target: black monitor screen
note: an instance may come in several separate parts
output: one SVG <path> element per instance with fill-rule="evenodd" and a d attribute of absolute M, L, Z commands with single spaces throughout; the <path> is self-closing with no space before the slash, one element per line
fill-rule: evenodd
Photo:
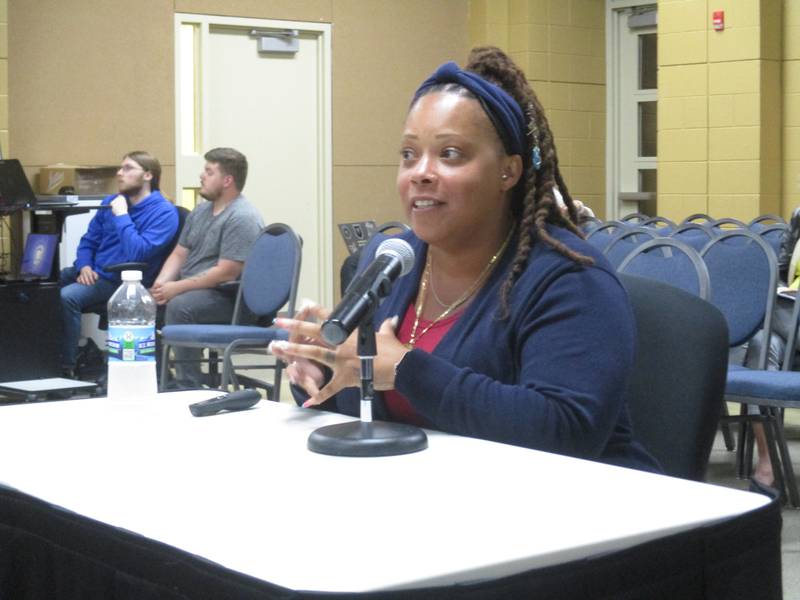
<path fill-rule="evenodd" d="M 26 177 L 19 160 L 15 159 L 0 160 L 0 213 L 5 212 L 11 212 L 28 207 L 33 207 L 36 203 L 36 198 L 29 182 Z"/>

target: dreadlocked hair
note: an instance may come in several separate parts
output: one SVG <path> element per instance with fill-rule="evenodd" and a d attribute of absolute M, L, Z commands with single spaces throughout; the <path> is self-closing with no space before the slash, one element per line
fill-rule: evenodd
<path fill-rule="evenodd" d="M 528 127 L 526 154 L 523 158 L 524 172 L 516 187 L 512 205 L 512 213 L 519 226 L 519 237 L 510 272 L 500 290 L 500 318 L 505 318 L 509 315 L 508 295 L 525 267 L 533 244 L 538 240 L 569 259 L 581 265 L 590 265 L 594 263 L 593 259 L 572 250 L 548 234 L 546 224 L 564 227 L 582 238 L 583 234 L 577 226 L 578 217 L 576 208 L 559 168 L 555 143 L 544 110 L 521 69 L 500 49 L 492 46 L 474 48 L 470 53 L 466 69 L 499 86 L 516 100 L 525 113 Z M 538 169 L 531 164 L 530 156 L 535 146 L 540 147 L 541 163 Z M 568 210 L 566 217 L 559 207 L 554 191 L 556 185 Z"/>

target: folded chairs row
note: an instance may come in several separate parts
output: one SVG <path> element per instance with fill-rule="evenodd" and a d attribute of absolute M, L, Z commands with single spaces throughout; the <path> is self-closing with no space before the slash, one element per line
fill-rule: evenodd
<path fill-rule="evenodd" d="M 777 248 L 771 241 L 774 234 L 779 239 L 787 227 L 778 217 L 766 215 L 747 224 L 733 219 L 703 220 L 694 215 L 678 226 L 662 218 L 640 220 L 630 219 L 596 225 L 586 238 L 603 252 L 620 273 L 667 283 L 709 302 L 719 310 L 727 323 L 729 348 L 733 349 L 747 343 L 760 331 L 771 331 L 773 309 L 778 281 L 777 266 Z M 800 372 L 790 371 L 794 359 L 795 339 L 787 340 L 781 371 L 766 371 L 769 344 L 760 344 L 756 367 L 752 369 L 737 363 L 729 363 L 724 397 L 726 401 L 740 403 L 743 409 L 739 415 L 722 417 L 723 424 L 733 421 L 743 424 L 740 440 L 751 440 L 750 426 L 754 423 L 763 423 L 776 479 L 775 485 L 793 506 L 800 507 L 800 496 L 783 428 L 783 411 L 787 408 L 800 408 Z M 739 443 L 738 448 L 738 463 L 744 466 L 743 476 L 748 476 L 752 443 Z M 797 302 L 794 312 L 792 333 L 796 336 L 800 306 Z M 729 448 L 733 447 L 731 437 L 725 437 Z"/>

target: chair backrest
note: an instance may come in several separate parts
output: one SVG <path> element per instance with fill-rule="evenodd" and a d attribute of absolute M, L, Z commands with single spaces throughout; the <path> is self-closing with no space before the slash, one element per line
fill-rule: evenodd
<path fill-rule="evenodd" d="M 754 218 L 747 224 L 752 230 L 754 225 L 760 224 L 765 226 L 771 224 L 782 224 L 787 225 L 786 221 L 780 216 L 773 214 L 764 214 Z"/>
<path fill-rule="evenodd" d="M 243 301 L 247 308 L 258 317 L 274 315 L 288 302 L 288 314 L 294 315 L 302 258 L 302 242 L 292 228 L 282 223 L 274 223 L 265 227 L 254 243 L 247 257 L 242 274 L 234 319 L 236 323 L 241 315 Z"/>
<path fill-rule="evenodd" d="M 168 248 L 167 252 L 165 256 L 169 256 L 176 246 L 178 242 L 187 218 L 191 212 L 188 208 L 181 206 L 175 205 L 178 212 L 179 222 L 177 230 Z"/>
<path fill-rule="evenodd" d="M 343 295 L 357 272 L 363 250 L 366 246 L 366 243 L 361 246 L 353 253 L 346 257 L 340 268 L 340 290 Z M 388 221 L 378 226 L 375 231 L 370 237 L 368 241 L 370 241 L 374 238 L 385 239 L 395 234 L 399 234 L 411 229 L 407 224 L 397 221 Z M 390 233 L 392 230 L 396 230 L 394 234 Z"/>
<path fill-rule="evenodd" d="M 581 231 L 588 235 L 589 233 L 597 228 L 603 224 L 602 220 L 596 217 L 592 216 L 583 216 L 579 217 L 578 226 Z"/>
<path fill-rule="evenodd" d="M 762 226 L 759 230 L 751 229 L 767 242 L 771 249 L 775 252 L 775 256 L 778 257 L 780 253 L 780 250 L 784 234 L 789 230 L 788 224 L 780 223 L 773 224 Z"/>
<path fill-rule="evenodd" d="M 704 477 L 723 401 L 728 357 L 726 322 L 720 312 L 708 302 L 668 285 L 628 275 L 619 275 L 628 292 L 636 322 L 638 341 L 633 371 L 627 385 L 625 399 L 631 418 L 634 436 L 660 463 L 667 475 L 701 481 Z"/>
<path fill-rule="evenodd" d="M 621 218 L 620 221 L 627 223 L 634 224 L 639 224 L 651 218 L 650 216 L 642 213 L 631 213 Z"/>
<path fill-rule="evenodd" d="M 655 229 L 659 235 L 663 235 L 667 236 L 671 234 L 671 232 L 675 230 L 677 226 L 673 221 L 664 217 L 657 216 L 646 220 L 640 224 L 641 226 Z"/>
<path fill-rule="evenodd" d="M 746 230 L 747 226 L 743 221 L 730 217 L 724 217 L 715 220 L 710 226 L 715 229 L 721 231 L 732 231 L 741 228 Z"/>
<path fill-rule="evenodd" d="M 587 234 L 587 241 L 596 248 L 601 251 L 605 250 L 612 240 L 623 232 L 634 226 L 632 224 L 619 221 L 608 221 L 597 227 Z"/>
<path fill-rule="evenodd" d="M 613 238 L 603 251 L 609 261 L 615 268 L 619 266 L 626 257 L 633 251 L 645 242 L 658 237 L 658 234 L 652 228 L 640 227 L 632 227 Z"/>
<path fill-rule="evenodd" d="M 708 214 L 702 213 L 694 213 L 694 214 L 687 216 L 680 224 L 695 223 L 702 223 L 711 224 L 716 220 Z"/>
<path fill-rule="evenodd" d="M 700 256 L 694 249 L 680 241 L 672 238 L 658 238 L 644 243 L 625 258 L 618 268 L 619 272 L 659 281 L 676 287 L 704 299 L 708 299 L 711 292 L 709 274 Z"/>
<path fill-rule="evenodd" d="M 705 246 L 700 253 L 711 277 L 711 292 L 710 301 L 722 312 L 727 322 L 730 338 L 729 343 L 731 347 L 739 346 L 747 341 L 761 329 L 771 331 L 772 313 L 777 282 L 777 260 L 773 251 L 760 237 L 746 229 L 723 232 Z M 757 368 L 766 368 L 768 344 L 763 344 Z"/>
<path fill-rule="evenodd" d="M 397 221 L 388 221 L 376 227 L 376 233 L 385 233 L 389 232 L 393 230 L 397 230 L 396 234 L 397 233 L 402 233 L 409 230 L 410 228 L 407 224 Z"/>
<path fill-rule="evenodd" d="M 719 234 L 719 231 L 712 229 L 709 225 L 693 222 L 688 222 L 680 225 L 671 233 L 671 237 L 680 240 L 693 248 L 699 252 L 708 242 Z"/>

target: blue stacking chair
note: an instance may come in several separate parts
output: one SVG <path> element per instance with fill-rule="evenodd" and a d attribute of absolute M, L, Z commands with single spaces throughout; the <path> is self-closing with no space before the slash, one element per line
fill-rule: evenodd
<path fill-rule="evenodd" d="M 633 225 L 638 225 L 651 218 L 650 216 L 642 213 L 631 213 L 621 218 L 620 221 L 626 223 Z"/>
<path fill-rule="evenodd" d="M 587 216 L 579 219 L 578 227 L 582 231 L 587 235 L 594 230 L 603 224 L 602 220 L 596 217 Z"/>
<path fill-rule="evenodd" d="M 760 236 L 772 248 L 775 253 L 776 257 L 780 255 L 780 249 L 783 237 L 790 228 L 784 223 L 776 223 L 764 226 L 757 230 L 752 229 L 753 225 L 751 225 L 751 229 Z"/>
<path fill-rule="evenodd" d="M 748 229 L 748 226 L 743 222 L 737 219 L 730 217 L 724 217 L 716 220 L 710 224 L 710 227 L 721 232 L 730 231 L 738 229 Z"/>
<path fill-rule="evenodd" d="M 674 222 L 669 219 L 664 217 L 657 216 L 646 220 L 640 224 L 642 226 L 652 228 L 661 236 L 669 236 L 674 231 L 677 226 Z"/>
<path fill-rule="evenodd" d="M 672 233 L 670 237 L 680 240 L 693 248 L 698 252 L 704 248 L 710 240 L 717 236 L 719 232 L 704 224 L 692 222 L 680 224 Z"/>
<path fill-rule="evenodd" d="M 710 225 L 716 220 L 709 215 L 704 213 L 695 213 L 688 216 L 681 222 L 681 225 L 691 223 L 696 223 Z"/>
<path fill-rule="evenodd" d="M 737 347 L 748 341 L 759 331 L 771 331 L 772 313 L 777 283 L 777 260 L 773 251 L 759 236 L 745 228 L 726 232 L 708 243 L 701 253 L 711 278 L 711 301 L 725 316 L 728 326 L 730 347 Z M 763 343 L 757 358 L 757 369 L 751 369 L 735 364 L 729 365 L 725 394 L 726 400 L 741 403 L 743 408 L 739 416 L 723 417 L 723 420 L 734 420 L 748 425 L 754 422 L 763 422 L 777 486 L 784 496 L 788 496 L 794 506 L 800 507 L 800 497 L 776 406 L 791 406 L 791 397 L 800 407 L 800 373 L 766 371 L 769 343 Z M 741 469 L 745 468 L 746 444 L 746 427 L 742 433 L 738 450 L 738 461 Z M 747 414 L 746 405 L 756 405 L 761 409 L 758 415 Z M 784 360 L 784 368 L 788 368 L 788 363 Z"/>
<path fill-rule="evenodd" d="M 261 322 L 271 322 L 279 310 L 286 305 L 288 314 L 294 315 L 301 264 L 301 240 L 289 225 L 278 223 L 265 227 L 250 250 L 243 269 L 231 324 L 202 324 L 168 325 L 162 329 L 162 363 L 161 384 L 163 389 L 167 381 L 170 348 L 179 346 L 201 348 L 224 353 L 221 388 L 226 390 L 229 385 L 239 389 L 239 377 L 235 370 L 254 369 L 275 369 L 274 384 L 248 379 L 258 387 L 264 387 L 270 399 L 279 400 L 280 394 L 281 373 L 284 366 L 282 361 L 275 360 L 274 364 L 241 366 L 234 369 L 232 356 L 242 350 L 254 351 L 263 354 L 271 341 L 278 339 L 287 339 L 287 331 L 270 326 L 248 325 L 240 324 L 245 308 Z"/>
<path fill-rule="evenodd" d="M 625 258 L 618 268 L 618 272 L 650 279 L 654 279 L 681 289 L 705 300 L 710 297 L 710 281 L 709 274 L 703 261 L 694 249 L 680 241 L 672 238 L 656 238 L 641 245 Z"/>
<path fill-rule="evenodd" d="M 623 232 L 628 230 L 633 225 L 619 221 L 608 221 L 588 233 L 587 237 L 587 241 L 599 250 L 602 251 L 609 245 L 612 240 Z"/>
<path fill-rule="evenodd" d="M 652 228 L 640 227 L 632 227 L 613 238 L 603 252 L 613 266 L 617 268 L 628 255 L 645 242 L 658 237 L 657 233 Z"/>
<path fill-rule="evenodd" d="M 759 233 L 766 227 L 773 225 L 787 225 L 786 221 L 780 216 L 772 214 L 765 214 L 756 217 L 749 222 L 747 226 L 754 232 Z"/>
<path fill-rule="evenodd" d="M 800 508 L 800 493 L 795 475 L 783 425 L 783 411 L 787 408 L 800 408 L 800 372 L 790 370 L 794 359 L 798 319 L 800 312 L 800 302 L 795 302 L 792 318 L 793 327 L 786 345 L 781 371 L 741 369 L 729 373 L 726 389 L 726 398 L 732 401 L 759 406 L 761 413 L 760 418 L 754 419 L 764 422 L 776 481 L 783 495 L 788 495 L 789 502 L 796 508 Z"/>

